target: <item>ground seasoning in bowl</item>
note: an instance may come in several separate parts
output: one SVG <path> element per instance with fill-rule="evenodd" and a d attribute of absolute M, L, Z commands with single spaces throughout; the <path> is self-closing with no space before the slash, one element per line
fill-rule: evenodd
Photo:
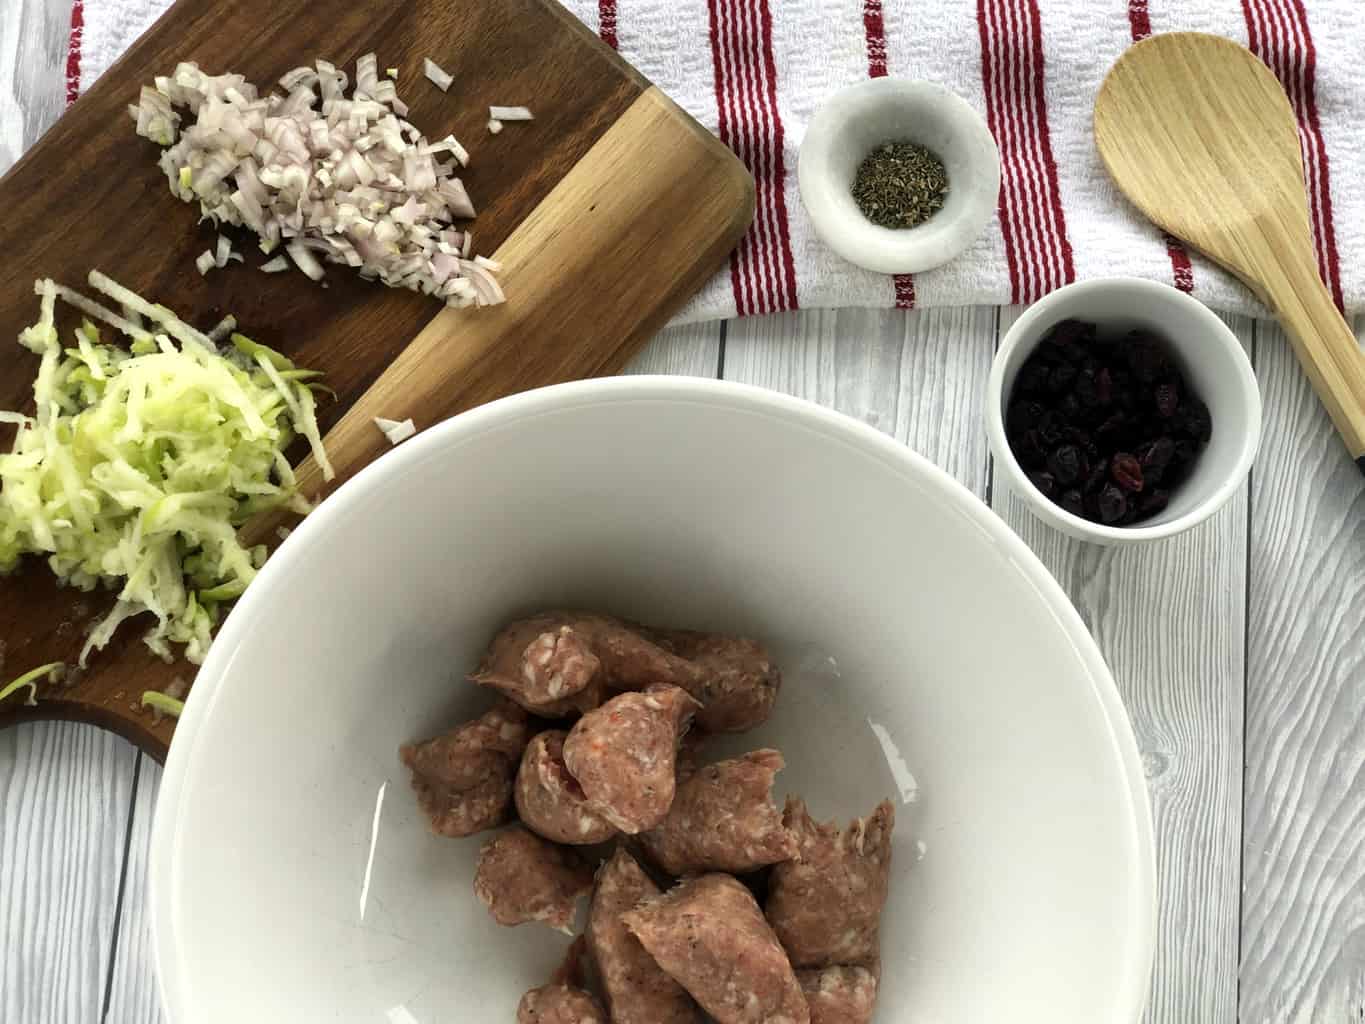
<path fill-rule="evenodd" d="M 1137 330 L 1117 338 L 1099 335 L 1095 324 L 1067 319 L 1056 325 L 1020 367 L 1005 414 L 1006 434 L 1011 450 L 1035 487 L 1047 498 L 1075 516 L 1106 525 L 1121 526 L 1140 522 L 1165 510 L 1172 492 L 1188 475 L 1213 431 L 1209 410 L 1177 366 L 1165 341 L 1149 331 Z"/>
<path fill-rule="evenodd" d="M 874 224 L 891 229 L 913 228 L 927 220 L 943 207 L 949 188 L 948 178 L 943 162 L 927 148 L 908 141 L 893 141 L 878 145 L 859 165 L 851 190 L 860 211 Z"/>

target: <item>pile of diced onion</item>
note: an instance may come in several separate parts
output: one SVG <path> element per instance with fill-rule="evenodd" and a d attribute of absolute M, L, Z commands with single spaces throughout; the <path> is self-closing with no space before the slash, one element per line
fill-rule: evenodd
<path fill-rule="evenodd" d="M 379 80 L 374 53 L 357 60 L 355 85 L 347 97 L 348 75 L 324 60 L 288 71 L 278 82 L 284 94 L 261 95 L 239 74 L 207 75 L 194 63 L 181 63 L 170 77 L 158 76 L 130 109 L 138 134 L 167 147 L 159 159 L 173 193 L 186 202 L 199 201 L 203 214 L 214 222 L 245 226 L 258 234 L 267 256 L 280 248 L 313 281 L 324 277 L 323 260 L 355 267 L 363 277 L 435 296 L 452 306 L 489 305 L 504 301 L 494 261 L 473 254 L 471 233 L 453 224 L 476 213 L 456 170 L 468 164 L 469 154 L 452 135 L 432 143 L 410 122 L 392 80 Z M 282 255 L 261 267 L 269 272 L 288 268 Z M 195 116 L 182 130 L 180 108 Z"/>

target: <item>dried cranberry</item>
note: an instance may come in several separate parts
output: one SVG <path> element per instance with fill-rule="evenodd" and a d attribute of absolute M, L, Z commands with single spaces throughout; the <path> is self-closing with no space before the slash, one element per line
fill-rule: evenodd
<path fill-rule="evenodd" d="M 1050 379 L 1048 368 L 1040 361 L 1030 360 L 1021 368 L 1017 377 L 1015 386 L 1018 393 L 1023 395 L 1040 394 L 1049 387 Z"/>
<path fill-rule="evenodd" d="M 1052 368 L 1047 377 L 1047 390 L 1055 395 L 1059 395 L 1067 391 L 1073 385 L 1076 375 L 1076 371 L 1074 367 L 1063 362 Z"/>
<path fill-rule="evenodd" d="M 1089 369 L 1082 369 L 1077 375 L 1075 383 L 1075 393 L 1082 407 L 1087 409 L 1093 408 L 1099 404 L 1098 390 L 1095 371 Z"/>
<path fill-rule="evenodd" d="M 1074 445 L 1069 444 L 1060 446 L 1051 453 L 1047 460 L 1048 468 L 1059 483 L 1065 486 L 1069 486 L 1086 473 L 1082 452 Z"/>
<path fill-rule="evenodd" d="M 1084 517 L 1085 511 L 1081 493 L 1075 489 L 1069 489 L 1060 494 L 1059 503 L 1064 510 L 1078 517 Z"/>
<path fill-rule="evenodd" d="M 1130 434 L 1131 423 L 1128 416 L 1121 412 L 1108 416 L 1096 429 L 1093 436 L 1096 444 L 1111 448 L 1124 442 Z"/>
<path fill-rule="evenodd" d="M 1043 415 L 1044 409 L 1038 402 L 1027 400 L 1020 400 L 1012 403 L 1008 410 L 1006 420 L 1007 428 L 1011 434 L 1020 433 L 1036 426 Z"/>
<path fill-rule="evenodd" d="M 1175 415 L 1179 404 L 1179 394 L 1173 382 L 1167 381 L 1158 385 L 1154 392 L 1154 399 L 1158 415 L 1164 418 L 1169 418 Z"/>
<path fill-rule="evenodd" d="M 1181 407 L 1179 416 L 1176 422 L 1178 427 L 1185 435 L 1201 444 L 1206 443 L 1211 435 L 1211 418 L 1206 405 L 1199 398 L 1191 397 Z"/>
<path fill-rule="evenodd" d="M 1083 489 L 1086 493 L 1097 491 L 1107 478 L 1109 470 L 1109 459 L 1102 458 L 1093 464 L 1084 482 Z"/>
<path fill-rule="evenodd" d="M 1057 406 L 1057 410 L 1061 415 L 1067 419 L 1074 419 L 1079 416 L 1081 412 L 1081 408 L 1079 400 L 1073 390 L 1063 396 Z"/>
<path fill-rule="evenodd" d="M 1041 445 L 1037 430 L 1029 430 L 1020 435 L 1013 443 L 1012 448 L 1020 462 L 1027 467 L 1036 468 L 1044 466 L 1047 460 L 1047 450 Z"/>
<path fill-rule="evenodd" d="M 1110 473 L 1114 480 L 1123 490 L 1131 492 L 1142 492 L 1144 483 L 1142 467 L 1138 459 L 1130 453 L 1121 452 L 1115 454 L 1110 461 Z"/>
<path fill-rule="evenodd" d="M 1029 471 L 1027 475 L 1029 479 L 1038 490 L 1045 496 L 1051 497 L 1055 488 L 1055 481 L 1052 475 L 1047 472 L 1039 472 Z"/>
<path fill-rule="evenodd" d="M 1163 511 L 1167 507 L 1170 495 L 1168 490 L 1157 488 L 1144 495 L 1139 505 L 1139 512 L 1144 518 L 1156 515 Z"/>
<path fill-rule="evenodd" d="M 1064 345 L 1080 343 L 1089 343 L 1096 335 L 1096 324 L 1073 319 L 1069 319 L 1059 322 L 1049 333 L 1049 339 L 1059 345 Z"/>
<path fill-rule="evenodd" d="M 1113 523 L 1123 518 L 1128 509 L 1128 503 L 1122 491 L 1117 487 L 1111 484 L 1105 486 L 1099 493 L 1097 497 L 1097 507 L 1101 521 L 1107 524 Z"/>
<path fill-rule="evenodd" d="M 1147 332 L 1134 330 L 1129 336 L 1125 352 L 1129 367 L 1135 376 L 1143 383 L 1149 383 L 1163 375 L 1167 367 L 1168 363 L 1159 340 Z"/>
<path fill-rule="evenodd" d="M 1175 448 L 1175 442 L 1168 436 L 1160 436 L 1145 446 L 1140 450 L 1139 455 L 1143 468 L 1149 474 L 1162 472 L 1171 461 Z"/>
<path fill-rule="evenodd" d="M 1108 367 L 1101 367 L 1095 375 L 1096 403 L 1101 406 L 1107 406 L 1112 403 L 1113 391 L 1112 379 Z"/>
<path fill-rule="evenodd" d="M 1053 412 L 1045 412 L 1039 423 L 1037 433 L 1043 444 L 1050 448 L 1055 446 L 1062 441 L 1064 434 L 1064 426 L 1061 418 Z"/>

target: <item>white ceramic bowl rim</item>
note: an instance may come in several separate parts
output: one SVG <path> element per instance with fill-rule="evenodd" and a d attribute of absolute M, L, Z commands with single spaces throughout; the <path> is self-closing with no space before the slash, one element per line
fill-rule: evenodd
<path fill-rule="evenodd" d="M 177 941 L 173 901 L 180 889 L 175 854 L 180 838 L 180 811 L 187 778 L 196 770 L 196 738 L 210 717 L 237 649 L 251 632 L 275 578 L 287 576 L 337 517 L 346 516 L 351 500 L 376 488 L 447 447 L 515 420 L 582 405 L 641 400 L 667 400 L 746 409 L 791 422 L 849 444 L 901 473 L 928 481 L 943 499 L 988 535 L 1033 586 L 1085 667 L 1103 712 L 1108 732 L 1127 784 L 1135 874 L 1131 912 L 1137 926 L 1115 1005 L 1124 1008 L 1124 1019 L 1137 1020 L 1145 1005 L 1155 949 L 1156 917 L 1155 860 L 1151 813 L 1138 750 L 1124 704 L 1099 649 L 1061 587 L 1027 545 L 975 495 L 937 466 L 874 428 L 810 402 L 752 386 L 697 378 L 642 376 L 580 381 L 536 390 L 498 400 L 434 426 L 375 461 L 343 485 L 297 528 L 266 563 L 259 577 L 226 619 L 188 698 L 166 761 L 153 827 L 149 873 L 153 947 L 162 1004 L 173 1022 L 191 1020 L 187 973 Z"/>
<path fill-rule="evenodd" d="M 1022 313 L 1007 332 L 1007 340 L 996 353 L 988 380 L 986 416 L 988 434 L 995 457 L 1027 499 L 1047 505 L 1047 513 L 1068 524 L 1075 535 L 1088 535 L 1103 543 L 1157 540 L 1178 534 L 1202 522 L 1224 505 L 1246 478 L 1259 448 L 1262 412 L 1258 385 L 1251 363 L 1229 328 L 1214 312 L 1197 299 L 1166 284 L 1140 278 L 1113 276 L 1078 281 L 1049 293 Z M 1238 392 L 1249 397 L 1248 414 L 1250 428 L 1233 462 L 1208 498 L 1181 516 L 1154 525 L 1114 527 L 1077 517 L 1038 492 L 1017 460 L 1005 434 L 1003 380 L 1010 353 L 1028 337 L 1034 325 L 1041 319 L 1057 316 L 1053 300 L 1081 290 L 1096 290 L 1121 287 L 1182 307 L 1194 319 L 1203 321 L 1227 351 L 1237 376 Z"/>

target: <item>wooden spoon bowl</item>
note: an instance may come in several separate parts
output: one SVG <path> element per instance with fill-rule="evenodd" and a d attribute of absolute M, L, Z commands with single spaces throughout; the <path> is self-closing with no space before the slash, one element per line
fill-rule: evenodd
<path fill-rule="evenodd" d="M 1233 272 L 1280 318 L 1315 389 L 1360 468 L 1365 473 L 1365 357 L 1319 275 L 1312 240 L 1297 124 L 1287 96 L 1272 71 L 1245 47 L 1221 37 L 1199 33 L 1174 33 L 1150 37 L 1129 49 L 1110 70 L 1095 101 L 1094 128 L 1100 157 L 1119 188 L 1151 221 Z"/>

